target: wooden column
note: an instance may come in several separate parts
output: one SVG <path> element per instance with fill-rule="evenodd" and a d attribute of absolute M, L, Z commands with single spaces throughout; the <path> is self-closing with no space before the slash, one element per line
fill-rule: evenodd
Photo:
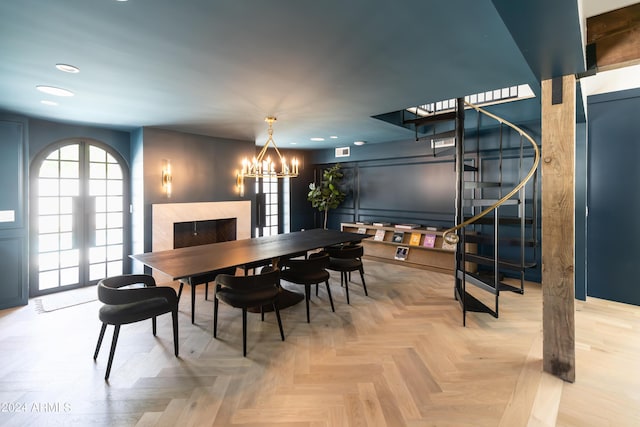
<path fill-rule="evenodd" d="M 576 109 L 575 77 L 571 75 L 542 82 L 542 265 L 543 309 L 543 370 L 572 383 L 575 379 L 574 260 L 574 186 L 575 164 L 575 131 Z"/>

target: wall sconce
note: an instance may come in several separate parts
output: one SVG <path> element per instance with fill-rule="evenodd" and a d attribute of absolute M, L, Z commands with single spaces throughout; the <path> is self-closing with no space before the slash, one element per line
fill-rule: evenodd
<path fill-rule="evenodd" d="M 172 189 L 172 176 L 171 163 L 169 159 L 164 159 L 162 166 L 162 189 L 165 194 L 169 199 L 171 197 Z"/>
<path fill-rule="evenodd" d="M 240 196 L 240 197 L 244 197 L 244 176 L 242 172 L 243 171 L 236 171 L 236 188 Z"/>

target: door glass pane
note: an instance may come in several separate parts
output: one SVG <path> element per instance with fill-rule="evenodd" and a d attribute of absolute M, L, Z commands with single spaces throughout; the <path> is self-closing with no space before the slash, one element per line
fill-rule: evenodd
<path fill-rule="evenodd" d="M 102 278 L 106 277 L 106 264 L 104 263 L 100 263 L 98 264 L 91 264 L 89 267 L 89 280 L 93 281 L 94 280 L 98 280 Z"/>
<path fill-rule="evenodd" d="M 45 271 L 59 268 L 59 256 L 58 252 L 51 252 L 49 253 L 43 253 L 39 255 L 39 271 Z"/>
<path fill-rule="evenodd" d="M 38 187 L 39 194 L 46 194 L 50 196 L 54 196 L 58 195 L 59 187 L 59 181 L 56 179 L 39 179 L 39 189 Z"/>
<path fill-rule="evenodd" d="M 79 267 L 74 267 L 72 268 L 60 269 L 60 286 L 71 285 L 75 284 L 79 282 Z"/>
<path fill-rule="evenodd" d="M 90 162 L 99 162 L 104 163 L 107 159 L 107 155 L 106 151 L 101 148 L 96 146 L 90 145 L 89 147 L 89 151 L 90 153 L 89 158 Z"/>
<path fill-rule="evenodd" d="M 78 162 L 68 161 L 60 161 L 60 177 L 65 178 L 79 178 L 79 166 Z"/>
<path fill-rule="evenodd" d="M 79 266 L 79 250 L 68 250 L 60 252 L 60 266 L 64 267 Z"/>
<path fill-rule="evenodd" d="M 59 170 L 58 168 L 59 162 L 54 160 L 44 160 L 40 168 L 39 176 L 45 178 L 55 178 L 59 177 Z"/>
<path fill-rule="evenodd" d="M 59 286 L 59 279 L 58 270 L 52 270 L 54 271 L 41 272 L 39 275 L 39 281 L 38 286 L 40 290 L 45 290 L 57 287 Z"/>
<path fill-rule="evenodd" d="M 40 216 L 38 223 L 40 233 L 47 233 L 58 232 L 60 229 L 59 216 L 55 215 L 56 216 Z"/>
<path fill-rule="evenodd" d="M 79 162 L 79 156 L 80 148 L 79 144 L 70 144 L 72 145 L 67 145 L 60 148 L 59 153 L 60 151 L 60 160 L 69 160 Z"/>
<path fill-rule="evenodd" d="M 106 180 L 90 180 L 89 185 L 89 195 L 92 196 L 101 196 L 106 195 Z"/>
<path fill-rule="evenodd" d="M 56 197 L 40 197 L 38 201 L 39 208 L 39 212 L 41 215 L 58 214 L 59 212 L 59 199 Z"/>
<path fill-rule="evenodd" d="M 60 179 L 60 195 L 65 196 L 79 196 L 79 179 Z"/>
<path fill-rule="evenodd" d="M 95 179 L 103 179 L 107 177 L 106 164 L 102 163 L 90 163 L 90 178 Z"/>

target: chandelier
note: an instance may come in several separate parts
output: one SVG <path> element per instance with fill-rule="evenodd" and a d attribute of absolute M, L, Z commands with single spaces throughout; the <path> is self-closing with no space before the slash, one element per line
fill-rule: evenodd
<path fill-rule="evenodd" d="M 264 120 L 268 123 L 268 138 L 265 144 L 257 156 L 250 161 L 246 157 L 242 162 L 242 167 L 239 174 L 241 179 L 246 177 L 253 178 L 289 178 L 298 176 L 299 168 L 299 161 L 294 157 L 289 164 L 285 158 L 278 149 L 273 138 L 273 130 L 272 126 L 276 119 L 275 117 L 268 117 Z M 280 165 L 276 164 L 266 152 L 271 144 L 280 160 Z"/>

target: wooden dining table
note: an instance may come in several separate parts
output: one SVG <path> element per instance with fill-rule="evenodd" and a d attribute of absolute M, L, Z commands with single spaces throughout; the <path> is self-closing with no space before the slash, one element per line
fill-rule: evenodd
<path fill-rule="evenodd" d="M 129 257 L 143 264 L 168 276 L 173 280 L 191 281 L 195 277 L 231 267 L 238 267 L 268 261 L 277 266 L 279 260 L 284 257 L 303 254 L 309 251 L 329 246 L 351 242 L 357 243 L 371 236 L 366 234 L 355 233 L 326 229 L 312 229 L 269 236 L 237 240 L 131 255 Z M 303 297 L 301 294 L 289 292 L 283 289 L 283 293 L 280 297 L 280 307 L 285 307 L 301 301 Z"/>

